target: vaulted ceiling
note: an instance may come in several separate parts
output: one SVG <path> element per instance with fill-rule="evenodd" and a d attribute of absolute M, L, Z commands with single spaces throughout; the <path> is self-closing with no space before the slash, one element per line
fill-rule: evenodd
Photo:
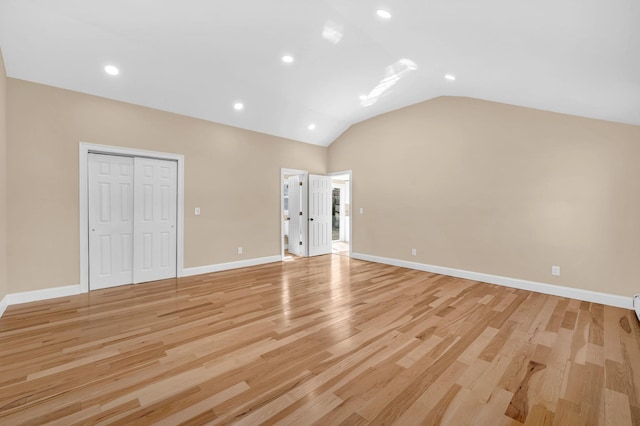
<path fill-rule="evenodd" d="M 443 95 L 466 96 L 564 113 L 640 125 L 640 1 L 636 0 L 381 0 L 233 0 L 0 0 L 0 41 L 8 76 L 146 106 L 310 143 L 327 146 L 352 124 L 386 112 Z M 106 65 L 118 67 L 119 74 L 113 77 L 104 71 Z"/>

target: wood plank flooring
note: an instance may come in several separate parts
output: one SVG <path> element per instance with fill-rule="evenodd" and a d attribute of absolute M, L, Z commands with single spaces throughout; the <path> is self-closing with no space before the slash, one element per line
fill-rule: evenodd
<path fill-rule="evenodd" d="M 227 424 L 358 425 L 364 424 L 527 425 L 640 425 L 640 326 L 632 311 L 357 260 L 343 256 L 330 255 L 187 278 L 95 291 L 88 294 L 9 307 L 0 321 L 0 425 L 148 424 L 171 425 Z"/>

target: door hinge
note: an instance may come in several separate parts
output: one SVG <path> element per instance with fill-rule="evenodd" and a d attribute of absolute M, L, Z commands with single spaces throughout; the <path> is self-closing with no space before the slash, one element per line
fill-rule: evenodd
<path fill-rule="evenodd" d="M 303 182 L 299 182 L 299 186 L 303 186 Z"/>
<path fill-rule="evenodd" d="M 300 240 L 299 245 L 303 245 L 302 240 L 301 242 Z"/>
<path fill-rule="evenodd" d="M 303 214 L 303 212 L 299 212 L 299 215 L 302 216 Z"/>

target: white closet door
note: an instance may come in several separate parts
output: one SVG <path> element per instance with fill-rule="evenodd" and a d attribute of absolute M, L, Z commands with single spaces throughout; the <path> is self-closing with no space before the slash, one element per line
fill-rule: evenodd
<path fill-rule="evenodd" d="M 309 236 L 308 240 L 309 248 L 309 256 L 321 255 L 331 253 L 332 247 L 332 198 L 331 177 L 327 176 L 313 175 L 309 175 Z"/>
<path fill-rule="evenodd" d="M 97 289 L 133 283 L 132 253 L 133 235 L 133 158 L 90 153 L 88 158 L 89 188 L 89 263 L 90 289 Z"/>
<path fill-rule="evenodd" d="M 176 262 L 177 188 L 177 162 L 171 161 L 136 157 L 134 161 L 135 165 L 134 206 L 134 254 L 133 258 L 134 270 L 133 282 L 136 283 L 176 277 Z"/>

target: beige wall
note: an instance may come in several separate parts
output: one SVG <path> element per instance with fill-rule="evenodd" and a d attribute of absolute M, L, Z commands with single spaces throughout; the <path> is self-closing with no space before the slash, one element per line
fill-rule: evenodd
<path fill-rule="evenodd" d="M 640 251 L 640 128 L 465 98 L 440 98 L 380 116 L 354 126 L 327 149 L 240 129 L 9 78 L 0 75 L 0 106 L 7 86 L 6 175 L 0 173 L 0 264 L 7 273 L 6 285 L 0 272 L 0 295 L 79 283 L 78 142 L 85 142 L 185 154 L 185 268 L 279 254 L 280 245 L 280 167 L 318 172 L 353 170 L 353 248 L 355 252 L 629 296 L 640 290 L 635 268 Z M 5 171 L 3 117 L 0 110 L 0 165 Z M 551 265 L 561 265 L 561 277 L 550 276 Z M 4 241 L 2 218 L 7 213 L 7 245 Z M 201 217 L 192 214 L 195 206 L 202 207 Z M 242 246 L 245 254 L 237 256 L 236 247 Z M 416 248 L 418 256 L 410 256 L 411 248 Z M 1 195 L 6 185 L 7 197 Z"/>
<path fill-rule="evenodd" d="M 7 86 L 7 81 L 2 52 L 0 49 L 0 302 L 7 293 L 7 258 L 6 253 L 7 243 L 6 224 L 7 212 L 6 193 L 7 185 L 6 138 L 6 108 Z"/>
<path fill-rule="evenodd" d="M 326 148 L 301 143 L 101 98 L 9 78 L 7 103 L 8 209 L 8 292 L 13 293 L 67 285 L 79 284 L 78 143 L 84 142 L 184 154 L 185 161 L 185 268 L 280 254 L 280 171 L 282 167 L 308 170 L 313 173 L 326 173 Z M 193 209 L 201 206 L 202 215 L 194 217 Z M 244 247 L 244 255 L 237 255 L 237 246 Z"/>
<path fill-rule="evenodd" d="M 329 147 L 328 162 L 332 171 L 353 170 L 353 252 L 361 253 L 627 296 L 640 292 L 638 265 L 640 261 L 640 127 L 582 118 L 472 99 L 447 97 L 437 99 L 385 114 L 353 126 Z M 551 265 L 561 266 L 561 277 L 551 276 Z M 411 248 L 417 248 L 417 256 L 411 256 Z"/>

